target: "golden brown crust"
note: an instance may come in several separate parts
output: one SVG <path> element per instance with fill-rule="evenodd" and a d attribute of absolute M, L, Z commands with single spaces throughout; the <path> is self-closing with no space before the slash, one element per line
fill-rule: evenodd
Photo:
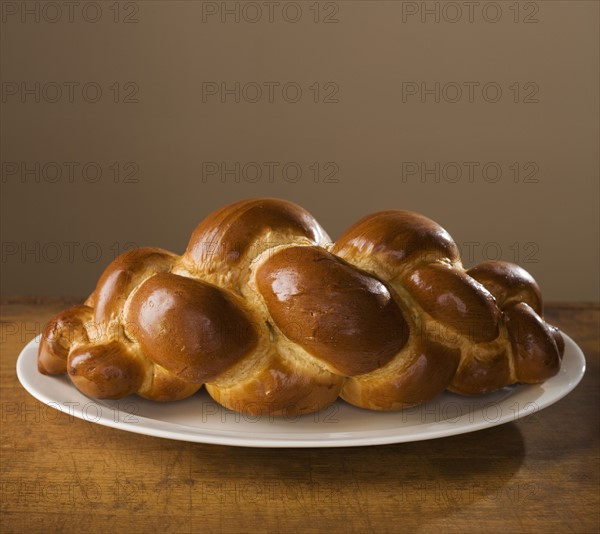
<path fill-rule="evenodd" d="M 138 342 L 141 349 L 147 356 L 179 378 L 187 382 L 200 383 L 213 379 L 233 365 L 256 346 L 257 334 L 251 321 L 236 302 L 227 293 L 213 285 L 168 273 L 159 273 L 146 280 L 137 290 L 131 299 L 124 319 L 131 328 L 130 334 Z"/>
<path fill-rule="evenodd" d="M 464 349 L 461 360 L 461 364 L 448 387 L 451 391 L 464 395 L 478 395 L 494 391 L 512 383 L 511 379 L 510 364 L 507 349 L 502 348 L 486 350 L 476 346 Z"/>
<path fill-rule="evenodd" d="M 195 393 L 201 388 L 202 384 L 191 382 L 187 382 L 175 376 L 164 368 L 157 364 L 153 364 L 150 379 L 138 389 L 137 394 L 145 398 L 156 401 L 170 401 L 184 399 Z"/>
<path fill-rule="evenodd" d="M 329 241 L 328 236 L 315 219 L 305 210 L 296 204 L 278 199 L 264 198 L 258 198 L 240 201 L 213 212 L 198 225 L 191 236 L 184 258 L 188 262 L 196 266 L 200 271 L 207 272 L 217 268 L 233 268 L 244 259 L 251 259 L 264 251 L 262 247 L 257 245 L 264 234 L 273 233 L 286 235 L 289 239 L 303 237 L 315 243 L 325 243 Z M 271 247 L 279 243 L 270 242 Z"/>
<path fill-rule="evenodd" d="M 349 255 L 374 256 L 379 259 L 382 263 L 394 266 L 401 266 L 411 264 L 415 265 L 422 262 L 429 263 L 444 259 L 451 262 L 460 261 L 458 248 L 447 231 L 430 219 L 414 212 L 401 210 L 390 210 L 371 214 L 361 219 L 347 230 L 336 242 L 332 251 L 343 257 Z"/>
<path fill-rule="evenodd" d="M 467 271 L 462 267 L 456 244 L 442 226 L 415 212 L 389 210 L 362 218 L 334 244 L 311 215 L 295 204 L 275 199 L 251 199 L 230 205 L 210 215 L 197 227 L 183 256 L 150 247 L 127 252 L 108 265 L 85 304 L 59 313 L 41 337 L 37 367 L 44 374 L 68 373 L 76 387 L 91 397 L 117 398 L 134 393 L 155 401 L 179 400 L 195 393 L 204 384 L 215 400 L 228 408 L 251 415 L 295 416 L 325 407 L 339 396 L 358 406 L 378 410 L 398 409 L 430 400 L 445 389 L 468 395 L 485 393 L 515 383 L 538 383 L 558 373 L 565 342 L 557 329 L 544 322 L 541 293 L 533 278 L 521 268 L 508 262 L 485 262 Z"/>
<path fill-rule="evenodd" d="M 449 348 L 433 341 L 425 340 L 418 340 L 410 346 L 409 354 L 403 357 L 408 361 L 398 363 L 399 369 L 388 369 L 384 367 L 379 371 L 366 377 L 354 377 L 347 380 L 341 393 L 341 397 L 348 402 L 360 407 L 376 410 L 395 410 L 420 404 L 434 398 L 446 389 L 456 371 L 460 358 L 460 350 Z"/>
<path fill-rule="evenodd" d="M 539 287 L 531 275 L 521 267 L 513 263 L 502 261 L 485 261 L 466 271 L 468 275 L 483 285 L 496 299 L 496 304 L 501 308 L 515 302 L 526 302 L 538 315 L 542 315 L 543 307 L 542 295 Z"/>
<path fill-rule="evenodd" d="M 41 373 L 50 375 L 67 373 L 67 359 L 74 341 L 88 342 L 88 336 L 85 324 L 92 321 L 93 309 L 86 305 L 72 307 L 57 314 L 51 322 L 47 324 L 41 339 L 38 354 L 38 369 Z"/>
<path fill-rule="evenodd" d="M 207 391 L 217 402 L 232 410 L 246 414 L 264 416 L 295 416 L 316 411 L 327 406 L 336 400 L 344 383 L 344 378 L 314 366 L 300 364 L 292 358 L 286 357 L 272 348 L 260 370 L 229 386 L 220 386 L 216 383 L 206 384 Z"/>
<path fill-rule="evenodd" d="M 451 327 L 461 334 L 470 338 L 476 343 L 490 341 L 498 337 L 498 324 L 500 313 L 491 294 L 480 284 L 463 272 L 446 264 L 434 263 L 415 269 L 405 280 L 406 289 L 425 312 L 441 324 Z"/>
<path fill-rule="evenodd" d="M 505 310 L 506 323 L 514 356 L 516 374 L 519 382 L 526 383 L 537 383 L 542 382 L 556 374 L 560 367 L 562 353 L 555 340 L 555 334 L 527 303 L 517 303 L 508 306 Z"/>
<path fill-rule="evenodd" d="M 564 339 L 559 330 L 559 329 L 552 325 L 545 323 L 551 333 L 557 347 L 558 353 L 561 360 L 564 353 L 565 347 L 565 343 Z"/>
<path fill-rule="evenodd" d="M 68 373 L 74 384 L 84 393 L 94 398 L 107 399 L 117 399 L 136 392 L 142 384 L 144 375 L 143 364 L 131 356 L 123 345 L 115 340 L 105 345 L 92 345 L 78 347 L 70 353 L 68 361 Z"/>
<path fill-rule="evenodd" d="M 155 248 L 140 248 L 127 251 L 110 264 L 100 278 L 93 295 L 94 309 L 94 320 L 98 323 L 106 322 L 117 319 L 123 308 L 123 300 L 146 278 L 157 272 L 169 271 L 177 257 L 169 252 Z"/>
<path fill-rule="evenodd" d="M 265 301 L 272 319 L 285 335 L 316 357 L 326 362 L 333 371 L 344 376 L 351 376 L 367 373 L 386 364 L 405 345 L 408 334 L 407 326 L 399 307 L 392 298 L 389 289 L 379 280 L 348 264 L 332 254 L 318 247 L 294 247 L 277 252 L 263 263 L 257 273 L 257 286 Z"/>

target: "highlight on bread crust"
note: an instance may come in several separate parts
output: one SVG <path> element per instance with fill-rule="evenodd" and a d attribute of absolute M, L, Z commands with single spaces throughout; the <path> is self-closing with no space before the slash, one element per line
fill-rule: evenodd
<path fill-rule="evenodd" d="M 267 197 L 240 201 L 210 214 L 195 230 L 182 257 L 154 247 L 129 250 L 109 264 L 86 302 L 55 315 L 43 333 L 38 354 L 38 370 L 48 376 L 67 373 L 77 388 L 91 397 L 117 399 L 134 393 L 155 401 L 174 401 L 194 395 L 203 385 L 215 401 L 232 410 L 253 415 L 294 416 L 323 409 L 339 397 L 356 406 L 374 410 L 397 410 L 429 401 L 446 389 L 464 395 L 481 395 L 516 383 L 541 383 L 558 372 L 565 345 L 559 330 L 544 321 L 541 292 L 534 279 L 522 267 L 503 261 L 487 261 L 465 271 L 456 244 L 441 226 L 420 214 L 401 210 L 383 211 L 366 216 L 346 231 L 334 244 L 309 212 L 290 202 Z"/>

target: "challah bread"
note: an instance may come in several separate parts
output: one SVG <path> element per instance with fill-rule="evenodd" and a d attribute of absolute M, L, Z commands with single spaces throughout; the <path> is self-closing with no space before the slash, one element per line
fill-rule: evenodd
<path fill-rule="evenodd" d="M 204 385 L 213 399 L 227 408 L 253 415 L 295 415 L 317 411 L 341 397 L 352 405 L 375 410 L 395 410 L 428 401 L 446 389 L 465 395 L 477 395 L 518 383 L 541 383 L 558 372 L 565 344 L 558 330 L 543 321 L 541 292 L 532 277 L 517 265 L 499 261 L 486 261 L 467 271 L 462 266 L 457 245 L 443 228 L 424 216 L 408 211 L 386 211 L 369 215 L 355 224 L 334 244 L 310 213 L 290 202 L 268 198 L 243 200 L 214 212 L 196 227 L 183 257 L 152 247 L 128 251 L 109 264 L 88 301 L 55 315 L 41 338 L 37 367 L 42 374 L 68 374 L 77 388 L 91 397 L 115 399 L 135 393 L 151 400 L 170 401 L 189 397 Z"/>

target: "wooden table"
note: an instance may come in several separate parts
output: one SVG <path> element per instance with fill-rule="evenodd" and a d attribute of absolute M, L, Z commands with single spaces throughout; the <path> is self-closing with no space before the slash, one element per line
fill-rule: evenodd
<path fill-rule="evenodd" d="M 524 419 L 477 432 L 442 439 L 385 446 L 332 449 L 255 449 L 187 443 L 143 436 L 93 424 L 49 409 L 26 393 L 17 380 L 14 364 L 22 347 L 41 330 L 52 314 L 68 305 L 67 300 L 2 299 L 1 406 L 2 411 L 1 504 L 1 532 L 218 532 L 488 532 L 573 532 L 590 533 L 599 531 L 599 307 L 591 304 L 556 304 L 547 307 L 547 318 L 570 335 L 582 347 L 587 359 L 587 373 L 577 389 L 557 404 Z"/>

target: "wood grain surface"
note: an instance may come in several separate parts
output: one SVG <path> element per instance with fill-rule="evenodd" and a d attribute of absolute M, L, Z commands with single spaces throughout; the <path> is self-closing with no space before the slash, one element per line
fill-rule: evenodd
<path fill-rule="evenodd" d="M 255 449 L 185 443 L 129 433 L 70 417 L 35 400 L 19 385 L 14 366 L 21 348 L 43 328 L 48 318 L 71 302 L 54 300 L 4 298 L 2 302 L 1 359 L 1 532 L 179 532 L 475 532 L 590 533 L 599 531 L 599 305 L 566 303 L 547 306 L 547 318 L 571 336 L 585 352 L 588 372 L 577 389 L 558 403 L 525 419 L 480 431 L 442 439 L 384 446 L 331 449 Z"/>

